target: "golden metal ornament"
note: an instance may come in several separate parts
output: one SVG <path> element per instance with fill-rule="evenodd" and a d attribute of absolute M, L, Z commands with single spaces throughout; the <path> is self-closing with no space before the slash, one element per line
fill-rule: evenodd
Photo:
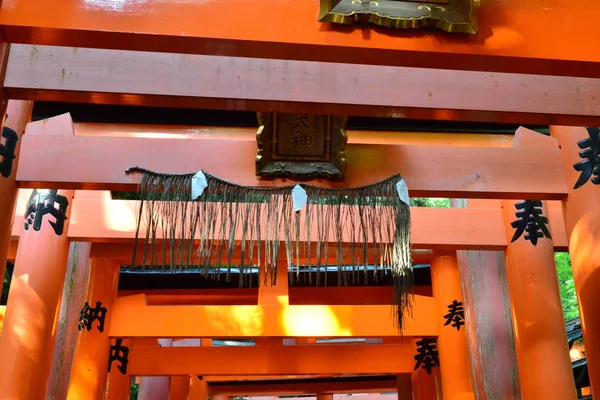
<path fill-rule="evenodd" d="M 431 0 L 426 2 L 420 1 L 374 0 L 320 0 L 320 6 L 319 21 L 343 24 L 351 24 L 357 22 L 367 22 L 391 28 L 414 29 L 432 27 L 453 33 L 468 33 L 473 34 L 477 33 L 477 27 L 476 12 L 480 4 L 480 0 Z"/>

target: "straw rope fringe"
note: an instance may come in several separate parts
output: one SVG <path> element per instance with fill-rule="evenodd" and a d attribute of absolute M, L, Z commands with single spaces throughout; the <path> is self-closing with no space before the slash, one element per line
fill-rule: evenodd
<path fill-rule="evenodd" d="M 139 241 L 143 241 L 142 266 L 177 269 L 191 267 L 193 259 L 206 275 L 219 279 L 221 268 L 226 268 L 226 279 L 230 279 L 230 269 L 234 267 L 240 269 L 240 285 L 250 285 L 248 269 L 259 264 L 264 272 L 264 280 L 261 284 L 276 284 L 280 247 L 286 250 L 290 285 L 296 283 L 300 276 L 308 276 L 309 285 L 328 285 L 326 270 L 329 258 L 330 244 L 334 248 L 338 271 L 337 285 L 357 283 L 359 270 L 363 269 L 365 285 L 368 277 L 367 266 L 373 265 L 373 277 L 390 274 L 394 286 L 395 316 L 400 330 L 405 313 L 411 311 L 413 278 L 410 254 L 410 208 L 400 200 L 395 186 L 402 178 L 396 175 L 375 184 L 353 188 L 333 189 L 301 184 L 307 195 L 307 204 L 301 212 L 294 212 L 292 197 L 293 186 L 272 188 L 268 187 L 245 187 L 228 182 L 204 172 L 208 185 L 199 199 L 191 201 L 191 185 L 193 174 L 165 174 L 153 172 L 139 167 L 132 167 L 125 172 L 142 174 L 138 192 L 141 202 L 138 215 L 133 260 L 134 267 L 138 256 L 136 252 Z M 234 249 L 240 249 L 240 260 L 233 260 Z"/>

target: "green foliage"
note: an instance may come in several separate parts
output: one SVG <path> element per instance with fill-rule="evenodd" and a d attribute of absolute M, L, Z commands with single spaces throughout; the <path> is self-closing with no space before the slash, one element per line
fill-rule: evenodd
<path fill-rule="evenodd" d="M 0 295 L 0 305 L 6 305 L 7 303 L 9 289 L 12 276 L 12 271 L 9 267 L 9 265 L 7 265 L 3 279 L 2 291 Z"/>
<path fill-rule="evenodd" d="M 138 398 L 139 385 L 135 383 L 135 379 L 132 379 L 132 381 L 130 391 L 130 400 L 137 400 Z"/>
<path fill-rule="evenodd" d="M 555 253 L 556 267 L 561 297 L 564 316 L 565 320 L 570 320 L 579 316 L 579 312 L 571 265 L 570 258 L 568 253 Z"/>
<path fill-rule="evenodd" d="M 411 206 L 416 207 L 421 207 L 442 208 L 451 208 L 451 203 L 449 198 L 411 198 L 410 200 Z"/>

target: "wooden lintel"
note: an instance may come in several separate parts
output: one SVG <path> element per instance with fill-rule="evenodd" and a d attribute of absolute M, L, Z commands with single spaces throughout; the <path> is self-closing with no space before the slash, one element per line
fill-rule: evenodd
<path fill-rule="evenodd" d="M 412 207 L 411 212 L 411 238 L 415 262 L 427 262 L 432 254 L 420 255 L 419 248 L 440 251 L 448 251 L 466 249 L 503 250 L 507 243 L 501 208 L 467 209 L 453 209 Z M 130 261 L 132 255 L 136 224 L 136 201 L 75 198 L 72 205 L 71 222 L 67 234 L 73 241 L 88 241 L 96 243 L 92 249 L 93 256 L 101 256 Z M 551 202 L 548 211 L 552 236 L 556 251 L 566 251 L 568 245 L 560 203 Z M 22 190 L 20 195 L 13 226 L 11 245 L 9 249 L 9 259 L 15 259 L 18 238 L 23 228 L 23 214 L 28 196 L 26 191 Z"/>
<path fill-rule="evenodd" d="M 419 119 L 464 120 L 563 125 L 598 125 L 600 110 L 600 79 L 586 79 L 537 75 L 360 65 L 234 57 L 193 55 L 28 45 L 12 45 L 4 86 L 11 98 L 52 101 L 80 102 L 255 111 L 301 112 L 314 114 L 357 115 Z"/>
<path fill-rule="evenodd" d="M 11 0 L 0 9 L 0 25 L 5 42 L 182 53 L 190 53 L 274 59 L 289 59 L 346 63 L 531 73 L 573 76 L 600 76 L 600 56 L 596 50 L 598 34 L 592 29 L 600 15 L 596 0 L 546 0 L 542 3 L 533 1 L 509 0 L 482 3 L 478 10 L 478 33 L 474 35 L 450 34 L 442 32 L 414 31 L 408 35 L 406 31 L 374 27 L 342 26 L 318 21 L 317 10 L 318 4 L 311 0 L 270 0 L 267 7 L 243 0 L 233 0 L 215 7 L 214 3 L 191 1 L 108 1 L 73 0 L 58 2 L 54 0 Z"/>
<path fill-rule="evenodd" d="M 393 308 L 389 305 L 337 306 L 307 305 L 277 306 L 232 306 L 148 305 L 144 294 L 117 298 L 113 306 L 109 333 L 111 337 L 205 338 L 280 337 L 381 337 L 388 336 L 397 337 L 400 333 L 394 323 Z M 430 297 L 415 295 L 415 303 L 412 315 L 406 317 L 406 325 L 403 331 L 404 336 L 437 336 L 439 329 L 438 323 L 434 316 L 434 300 Z M 284 374 L 296 372 L 277 371 Z M 220 371 L 219 375 L 231 373 Z M 245 375 L 254 374 L 246 370 Z"/>
<path fill-rule="evenodd" d="M 256 143 L 240 141 L 232 145 L 230 141 L 213 140 L 148 139 L 143 138 L 24 135 L 21 158 L 17 172 L 17 180 L 21 187 L 42 188 L 121 190 L 137 190 L 140 174 L 125 175 L 125 170 L 135 165 L 163 173 L 184 173 L 202 170 L 229 181 L 248 186 L 266 186 L 289 185 L 291 180 L 262 181 L 255 174 Z M 398 173 L 406 180 L 412 197 L 432 197 L 527 199 L 557 200 L 565 197 L 567 190 L 559 148 L 535 150 L 514 148 L 348 144 L 346 151 L 348 169 L 343 182 L 312 181 L 323 186 L 350 187 L 373 183 Z"/>
<path fill-rule="evenodd" d="M 157 347 L 133 346 L 130 352 L 128 374 L 136 376 L 175 375 L 198 375 L 203 376 L 220 375 L 305 375 L 378 374 L 386 374 L 409 373 L 414 367 L 414 356 L 416 349 L 411 340 L 404 344 L 384 345 L 320 345 L 316 346 L 248 347 L 229 346 L 217 347 Z"/>
<path fill-rule="evenodd" d="M 369 379 L 369 377 L 359 378 L 355 380 L 349 379 L 340 380 L 332 379 L 306 379 L 290 381 L 289 380 L 283 381 L 274 380 L 264 381 L 250 381 L 242 382 L 236 381 L 236 377 L 229 377 L 233 382 L 217 382 L 211 381 L 209 376 L 205 379 L 209 380 L 209 394 L 213 396 L 217 395 L 236 396 L 264 396 L 269 395 L 273 396 L 292 395 L 309 395 L 317 393 L 321 394 L 362 393 L 370 393 L 393 392 L 397 390 L 396 379 L 395 374 L 387 379 L 381 379 L 381 376 L 376 379 Z"/>

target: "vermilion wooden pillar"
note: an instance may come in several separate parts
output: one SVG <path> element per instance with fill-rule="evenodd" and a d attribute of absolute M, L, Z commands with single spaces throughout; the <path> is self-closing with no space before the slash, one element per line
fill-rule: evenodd
<path fill-rule="evenodd" d="M 105 388 L 103 400 L 130 400 L 131 379 L 131 375 L 123 375 L 118 368 L 111 368 L 111 370 L 108 374 Z M 132 339 L 123 339 L 122 345 L 131 348 L 132 344 Z"/>
<path fill-rule="evenodd" d="M 411 377 L 412 397 L 399 398 L 399 400 L 442 400 L 443 398 L 441 376 L 439 368 L 434 368 L 429 375 L 424 369 L 420 368 L 412 372 Z"/>
<path fill-rule="evenodd" d="M 187 400 L 189 395 L 190 387 L 190 376 L 172 376 L 170 380 L 169 400 Z"/>
<path fill-rule="evenodd" d="M 50 378 L 48 382 L 47 395 L 47 400 L 61 400 L 67 397 L 77 334 L 81 307 L 84 301 L 90 265 L 89 258 L 92 245 L 90 242 L 71 242 L 60 306 L 57 324 L 55 344 Z M 75 191 L 75 201 L 82 199 L 111 199 L 110 191 Z"/>
<path fill-rule="evenodd" d="M 76 340 L 79 317 L 79 310 L 83 301 L 86 281 L 89 271 L 89 257 L 92 243 L 86 242 L 71 242 L 60 307 L 58 318 L 51 372 L 48 383 L 47 394 L 47 400 L 58 400 L 66 398 L 67 394 Z"/>
<path fill-rule="evenodd" d="M 116 297 L 120 267 L 115 261 L 103 258 L 91 258 L 84 300 L 78 304 L 79 314 L 86 311 L 84 307 L 88 308 L 87 314 L 91 315 L 91 308 L 104 313 L 104 321 L 96 320 L 89 318 L 79 323 L 80 329 L 77 335 L 67 398 L 73 400 L 84 398 L 91 400 L 102 400 L 107 378 L 107 368 L 110 350 L 110 339 L 108 334 L 113 301 Z"/>
<path fill-rule="evenodd" d="M 494 251 L 466 251 L 462 250 L 457 252 L 458 264 L 462 290 L 465 301 L 465 314 L 471 370 L 471 375 L 475 398 L 479 400 L 489 400 L 504 399 L 519 400 L 521 395 L 518 368 L 515 349 L 509 296 L 504 257 L 504 252 Z M 481 208 L 500 207 L 500 201 L 471 199 L 467 202 L 452 199 L 453 207 Z"/>
<path fill-rule="evenodd" d="M 502 203 L 508 242 L 506 253 L 506 270 L 511 303 L 515 336 L 515 346 L 519 368 L 522 396 L 524 400 L 550 399 L 573 400 L 577 398 L 565 329 L 563 313 L 555 264 L 554 245 L 551 238 L 539 238 L 535 246 L 524 237 L 528 233 L 523 231 L 519 238 L 512 242 L 516 230 L 511 225 L 517 218 L 515 205 L 519 202 L 506 200 Z M 529 147 L 533 149 L 558 146 L 555 139 L 524 128 L 519 128 L 515 136 L 514 147 Z M 546 202 L 542 202 L 542 215 L 548 216 Z"/>
<path fill-rule="evenodd" d="M 145 376 L 140 378 L 140 382 L 138 396 L 138 400 L 160 400 L 169 397 L 170 377 L 166 376 Z M 173 340 L 171 339 L 158 339 L 158 346 L 165 347 L 171 347 Z"/>
<path fill-rule="evenodd" d="M 561 149 L 569 191 L 568 198 L 563 203 L 563 211 L 569 243 L 569 250 L 579 305 L 589 374 L 593 398 L 600 398 L 600 209 L 600 184 L 596 184 L 600 179 L 593 174 L 594 166 L 598 161 L 596 154 L 600 146 L 593 132 L 594 139 L 591 143 L 583 142 L 580 147 L 577 143 L 591 137 L 586 128 L 578 127 L 566 127 L 550 126 L 550 134 L 557 139 Z M 585 171 L 579 172 L 573 166 L 579 164 L 589 168 L 590 175 L 586 176 Z M 590 162 L 585 152 L 590 144 L 594 146 L 595 150 L 589 152 Z M 575 187 L 579 179 L 581 184 L 577 189 Z"/>
<path fill-rule="evenodd" d="M 0 100 L 0 138 L 2 134 L 3 125 L 13 130 L 17 137 L 16 146 L 14 150 L 15 158 L 7 159 L 0 155 L 0 166 L 3 173 L 0 176 L 0 291 L 1 291 L 6 268 L 7 254 L 10 241 L 13 222 L 13 218 L 17 200 L 18 188 L 15 182 L 16 171 L 18 163 L 22 133 L 24 132 L 26 124 L 30 121 L 34 102 L 30 101 L 9 100 L 6 113 L 7 117 L 5 125 L 3 122 L 4 110 L 1 104 L 7 105 Z M 0 148 L 10 149 L 10 144 L 14 142 L 14 138 L 9 138 L 5 137 L 0 139 Z M 12 135 L 11 131 L 4 136 Z M 12 142 L 7 144 L 7 139 Z"/>
<path fill-rule="evenodd" d="M 190 385 L 189 400 L 208 400 L 208 386 L 207 381 L 200 378 L 196 376 L 192 376 L 190 381 Z"/>
<path fill-rule="evenodd" d="M 28 228 L 21 233 L 2 335 L 0 339 L 0 399 L 36 400 L 45 398 L 45 393 L 50 370 L 54 345 L 54 332 L 60 297 L 63 286 L 69 248 L 67 233 L 69 218 L 74 191 L 68 190 L 55 193 L 39 191 L 30 201 L 32 213 L 25 218 Z M 26 134 L 50 134 L 64 132 L 73 132 L 71 117 L 67 114 L 46 120 L 28 124 Z M 52 209 L 56 215 L 43 213 Z M 56 203 L 47 203 L 52 197 Z M 45 197 L 46 203 L 42 202 Z"/>
<path fill-rule="evenodd" d="M 452 255 L 446 255 L 432 259 L 431 266 L 432 287 L 437 313 L 437 317 L 440 322 L 440 331 L 437 343 L 439 354 L 443 393 L 443 399 L 448 400 L 465 400 L 474 398 L 470 375 L 470 367 L 465 324 L 464 319 L 464 301 L 460 283 L 460 279 L 456 257 Z"/>

